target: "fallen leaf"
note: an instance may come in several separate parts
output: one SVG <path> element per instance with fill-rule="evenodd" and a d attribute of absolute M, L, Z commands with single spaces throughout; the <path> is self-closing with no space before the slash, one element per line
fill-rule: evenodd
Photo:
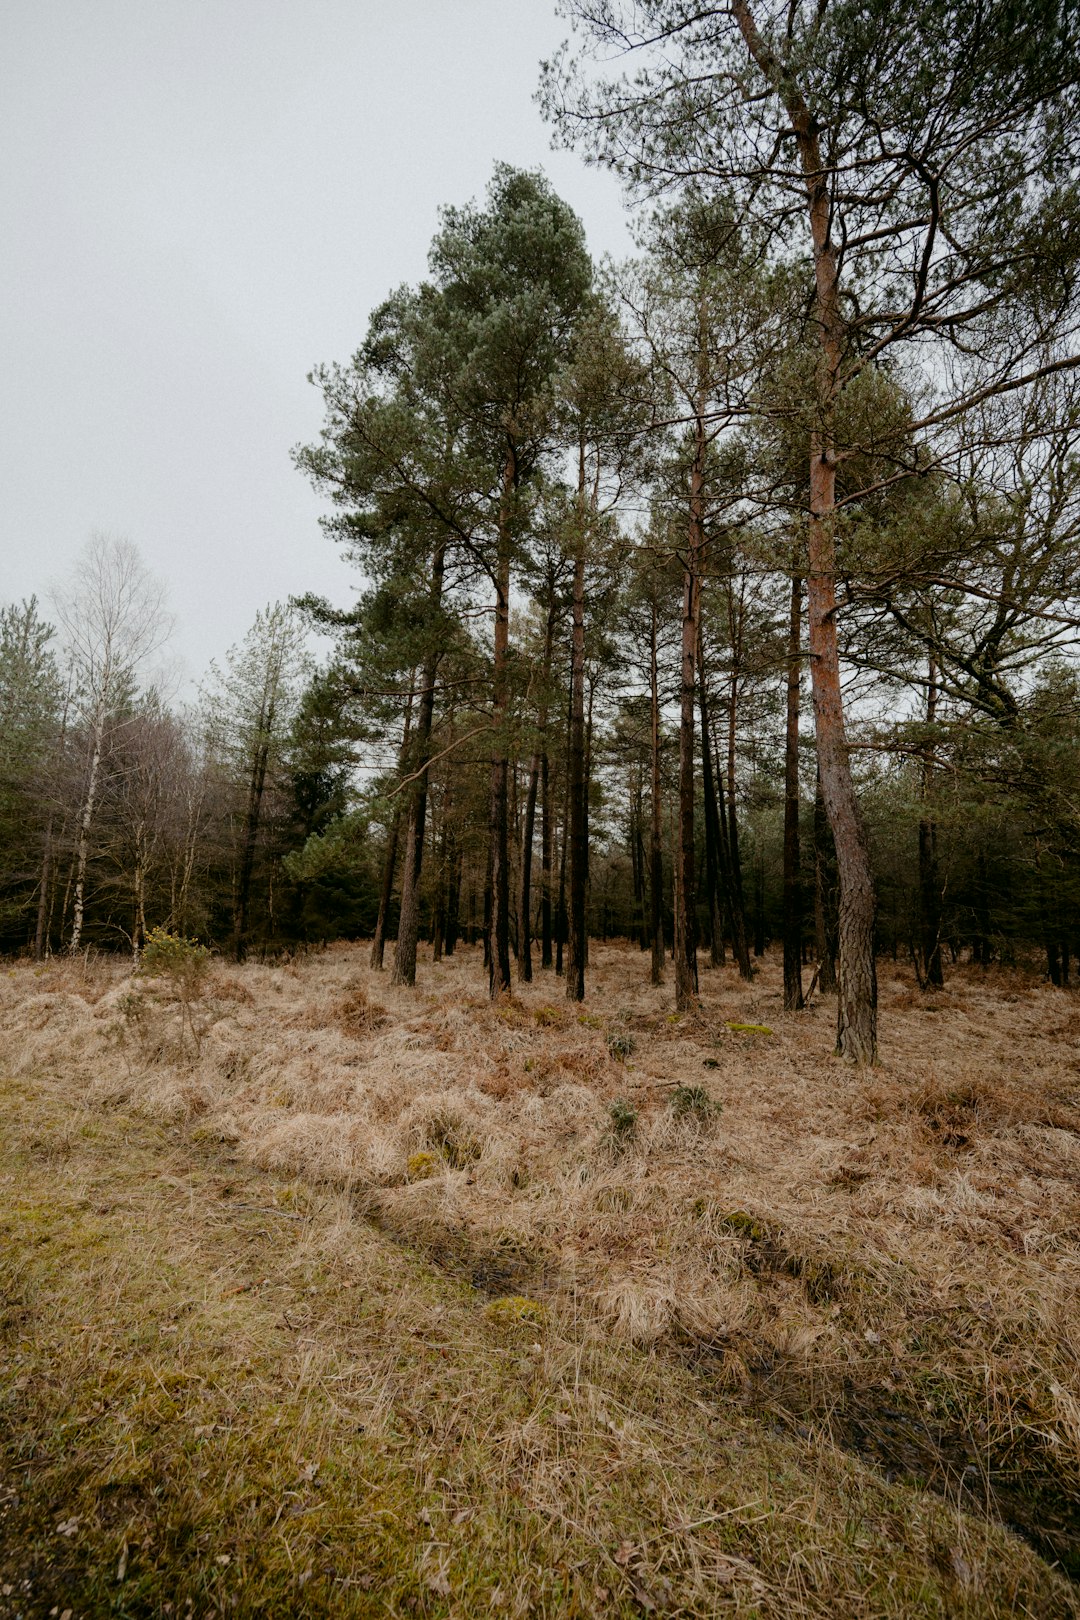
<path fill-rule="evenodd" d="M 79 1521 L 77 1517 L 72 1517 L 58 1522 L 56 1526 L 56 1533 L 67 1537 L 71 1537 L 75 1535 L 79 1528 Z"/>
<path fill-rule="evenodd" d="M 627 1567 L 635 1555 L 636 1550 L 633 1544 L 624 1539 L 614 1554 L 614 1562 L 621 1567 Z"/>
<path fill-rule="evenodd" d="M 129 1549 L 128 1542 L 124 1540 L 118 1564 L 116 1578 L 118 1583 L 123 1582 L 126 1576 L 128 1564 Z"/>
<path fill-rule="evenodd" d="M 428 1577 L 426 1583 L 428 1588 L 440 1596 L 447 1597 L 451 1595 L 452 1588 L 449 1580 L 444 1571 L 440 1571 Z"/>

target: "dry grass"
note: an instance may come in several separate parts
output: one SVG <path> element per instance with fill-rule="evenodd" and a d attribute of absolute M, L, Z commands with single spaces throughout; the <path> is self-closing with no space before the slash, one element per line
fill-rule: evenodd
<path fill-rule="evenodd" d="M 540 1300 L 579 1350 L 582 1338 L 689 1383 L 694 1399 L 745 1414 L 756 1435 L 780 1430 L 803 1456 L 795 1470 L 821 1516 L 825 1491 L 849 1491 L 851 1468 L 880 1480 L 923 1481 L 952 1503 L 1015 1523 L 1044 1557 L 1080 1574 L 1080 1004 L 1073 995 L 1006 974 L 958 972 L 947 991 L 925 999 L 903 973 L 882 975 L 882 1064 L 861 1074 L 832 1056 L 832 1003 L 786 1016 L 774 962 L 746 987 L 728 970 L 704 974 L 702 1012 L 677 1018 L 669 988 L 651 989 L 637 951 L 595 946 L 587 1003 L 572 1008 L 547 974 L 498 1005 L 486 1000 L 477 953 L 421 967 L 417 992 L 395 989 L 368 969 L 365 950 L 341 948 L 283 967 L 216 968 L 196 1013 L 197 1053 L 173 1013 L 114 967 L 19 967 L 0 982 L 0 1018 L 9 1073 L 74 1088 L 92 1112 L 122 1109 L 148 1129 L 179 1128 L 269 1174 L 322 1185 L 448 1271 L 490 1294 Z M 987 1581 L 1029 1567 L 1019 1542 L 1007 1538 L 982 1557 L 979 1576 L 921 1574 L 968 1595 L 919 1608 L 832 1592 L 830 1608 L 798 1573 L 762 1575 L 756 1613 L 986 1613 Z M 1031 1613 L 1070 1612 L 1064 1587 L 1054 1602 Z"/>

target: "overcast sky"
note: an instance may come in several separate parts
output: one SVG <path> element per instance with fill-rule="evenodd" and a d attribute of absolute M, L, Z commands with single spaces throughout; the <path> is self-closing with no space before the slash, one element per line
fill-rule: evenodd
<path fill-rule="evenodd" d="M 568 31 L 549 0 L 5 0 L 0 85 L 0 334 L 0 600 L 47 594 L 95 528 L 130 538 L 168 585 L 177 623 L 173 646 L 192 678 L 242 636 L 262 604 L 311 589 L 346 605 L 357 580 L 317 525 L 321 504 L 290 463 L 290 447 L 318 436 L 321 401 L 305 378 L 313 363 L 348 358 L 362 340 L 369 312 L 394 285 L 422 278 L 440 204 L 481 196 L 496 159 L 543 169 L 583 218 L 594 254 L 630 247 L 617 183 L 551 148 L 533 99 L 540 62 Z"/>

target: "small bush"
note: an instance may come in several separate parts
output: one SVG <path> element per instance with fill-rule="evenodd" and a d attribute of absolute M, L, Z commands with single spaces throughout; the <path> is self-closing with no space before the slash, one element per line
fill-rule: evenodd
<path fill-rule="evenodd" d="M 150 931 L 146 938 L 137 972 L 142 977 L 165 981 L 171 988 L 180 1009 L 181 1042 L 185 1023 L 189 1028 L 196 1052 L 200 1051 L 201 1043 L 192 1010 L 192 1004 L 202 993 L 211 963 L 210 950 L 194 941 L 159 927 Z M 137 1012 L 126 1007 L 125 1014 L 137 1027 L 143 1028 L 142 1008 Z"/>
<path fill-rule="evenodd" d="M 151 930 L 147 936 L 141 957 L 139 972 L 147 977 L 165 978 L 172 982 L 181 998 L 186 1002 L 199 993 L 210 966 L 210 951 L 192 940 L 158 927 Z"/>

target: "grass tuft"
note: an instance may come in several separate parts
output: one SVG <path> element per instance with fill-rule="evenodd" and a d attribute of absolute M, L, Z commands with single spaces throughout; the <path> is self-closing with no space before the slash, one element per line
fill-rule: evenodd
<path fill-rule="evenodd" d="M 836 1060 L 829 1004 L 785 1014 L 779 961 L 767 956 L 750 986 L 725 969 L 703 975 L 702 1006 L 679 1017 L 630 949 L 594 944 L 585 1009 L 555 1006 L 544 975 L 494 1006 L 481 994 L 478 954 L 461 950 L 433 971 L 422 952 L 417 994 L 393 988 L 348 946 L 280 966 L 210 967 L 195 1011 L 196 1041 L 177 1008 L 115 962 L 21 964 L 0 978 L 7 1126 L 0 1140 L 0 1613 L 108 1613 L 225 1612 L 580 1615 L 658 1613 L 764 1615 L 1073 1614 L 1076 1596 L 1051 1566 L 1080 1573 L 1079 1090 L 1080 1013 L 1073 995 L 1011 975 L 957 970 L 930 1018 L 907 973 L 882 964 L 882 1062 L 867 1074 Z M 542 1335 L 488 1313 L 489 1298 L 532 1300 L 546 1312 Z M 615 1067 L 610 1039 L 633 1031 L 633 1073 Z M 707 1091 L 685 1081 L 711 1061 Z M 699 1128 L 723 1107 L 723 1132 Z"/>

